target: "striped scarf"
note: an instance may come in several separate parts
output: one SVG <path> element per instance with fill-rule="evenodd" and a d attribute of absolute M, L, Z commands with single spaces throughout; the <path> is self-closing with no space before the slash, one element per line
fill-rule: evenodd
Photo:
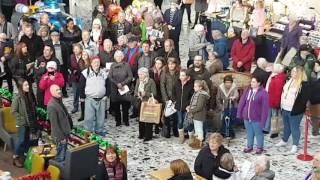
<path fill-rule="evenodd" d="M 123 180 L 123 165 L 121 163 L 117 162 L 118 161 L 112 163 L 105 161 L 105 167 L 107 171 L 107 175 L 110 180 Z"/>

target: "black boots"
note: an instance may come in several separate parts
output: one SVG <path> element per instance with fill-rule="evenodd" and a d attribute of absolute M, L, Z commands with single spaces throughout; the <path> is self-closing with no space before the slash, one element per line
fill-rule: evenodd
<path fill-rule="evenodd" d="M 81 112 L 81 116 L 78 120 L 78 122 L 80 122 L 84 120 L 84 116 L 85 106 L 85 102 L 81 102 L 80 104 Z"/>

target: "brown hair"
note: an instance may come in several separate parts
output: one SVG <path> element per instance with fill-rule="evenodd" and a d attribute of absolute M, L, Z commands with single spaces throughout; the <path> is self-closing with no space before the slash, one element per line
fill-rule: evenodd
<path fill-rule="evenodd" d="M 170 46 L 172 49 L 173 51 L 175 49 L 174 42 L 172 39 L 166 39 L 164 43 L 167 42 L 169 42 Z"/>
<path fill-rule="evenodd" d="M 20 59 L 24 57 L 25 56 L 22 51 L 22 48 L 27 47 L 25 43 L 23 42 L 19 42 L 17 45 L 16 43 L 16 47 L 15 56 Z"/>
<path fill-rule="evenodd" d="M 170 162 L 170 168 L 175 176 L 180 175 L 187 175 L 191 173 L 189 168 L 187 164 L 188 163 L 186 163 L 182 160 L 180 159 L 176 159 L 178 160 L 174 160 Z"/>
<path fill-rule="evenodd" d="M 194 84 L 198 84 L 202 89 L 204 91 L 208 93 L 209 95 L 210 91 L 206 82 L 207 81 L 201 80 L 195 80 Z"/>
<path fill-rule="evenodd" d="M 105 149 L 103 159 L 106 160 L 106 154 L 109 152 L 115 153 L 116 155 L 116 160 L 115 160 L 117 163 L 120 162 L 120 158 L 117 152 L 115 147 L 113 146 L 111 146 Z"/>
<path fill-rule="evenodd" d="M 210 135 L 208 139 L 208 141 L 213 141 L 219 143 L 217 144 L 222 144 L 223 140 L 223 136 L 219 133 L 214 133 L 210 134 Z"/>

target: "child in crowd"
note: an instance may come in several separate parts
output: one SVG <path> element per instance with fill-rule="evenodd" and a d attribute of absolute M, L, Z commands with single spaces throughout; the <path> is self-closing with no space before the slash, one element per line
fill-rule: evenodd
<path fill-rule="evenodd" d="M 203 123 L 206 119 L 207 109 L 206 109 L 209 98 L 210 98 L 208 86 L 204 80 L 196 80 L 194 83 L 194 93 L 191 99 L 190 104 L 190 105 L 186 107 L 186 109 L 188 113 L 188 119 L 189 123 L 193 123 L 195 131 L 195 137 L 193 136 L 193 132 L 188 132 L 191 139 L 190 146 L 191 147 L 195 149 L 200 149 L 202 146 L 202 142 L 204 139 Z"/>
<path fill-rule="evenodd" d="M 230 75 L 226 75 L 223 80 L 223 83 L 219 85 L 217 95 L 216 97 L 217 107 L 223 114 L 222 120 L 223 122 L 223 126 L 221 130 L 223 135 L 226 137 L 230 137 L 234 138 L 235 134 L 233 130 L 231 125 L 233 121 L 235 121 L 236 117 L 236 113 L 237 103 L 239 98 L 239 94 L 238 89 L 233 81 L 233 77 Z"/>

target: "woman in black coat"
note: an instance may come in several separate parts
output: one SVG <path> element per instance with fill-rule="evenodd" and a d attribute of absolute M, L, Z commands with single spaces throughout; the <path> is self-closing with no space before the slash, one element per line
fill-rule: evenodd
<path fill-rule="evenodd" d="M 174 159 L 171 163 L 170 161 L 170 168 L 173 173 L 173 176 L 167 180 L 193 180 L 193 178 L 190 170 L 187 164 L 183 160 L 179 159 L 175 160 Z"/>
<path fill-rule="evenodd" d="M 201 149 L 195 161 L 194 168 L 196 174 L 208 180 L 212 180 L 213 175 L 214 175 L 219 178 L 227 179 L 231 176 L 230 174 L 220 170 L 219 169 L 221 158 L 225 153 L 230 153 L 228 149 L 225 148 L 222 144 L 223 138 L 221 134 L 217 133 L 212 133 L 209 137 L 208 141 L 210 145 L 203 147 L 205 148 Z"/>
<path fill-rule="evenodd" d="M 130 86 L 133 77 L 131 69 L 127 63 L 123 61 L 124 57 L 123 51 L 117 50 L 114 55 L 114 58 L 116 62 L 111 65 L 109 73 L 109 79 L 111 83 L 110 94 L 112 105 L 111 103 L 113 111 L 114 109 L 115 114 L 116 126 L 120 126 L 121 124 L 121 115 L 120 106 L 122 106 L 122 119 L 125 125 L 129 127 L 129 117 L 128 119 L 129 113 L 130 103 L 131 99 L 127 92 L 125 95 L 120 95 L 119 90 L 119 88 L 123 90 L 125 86 L 131 87 Z"/>

